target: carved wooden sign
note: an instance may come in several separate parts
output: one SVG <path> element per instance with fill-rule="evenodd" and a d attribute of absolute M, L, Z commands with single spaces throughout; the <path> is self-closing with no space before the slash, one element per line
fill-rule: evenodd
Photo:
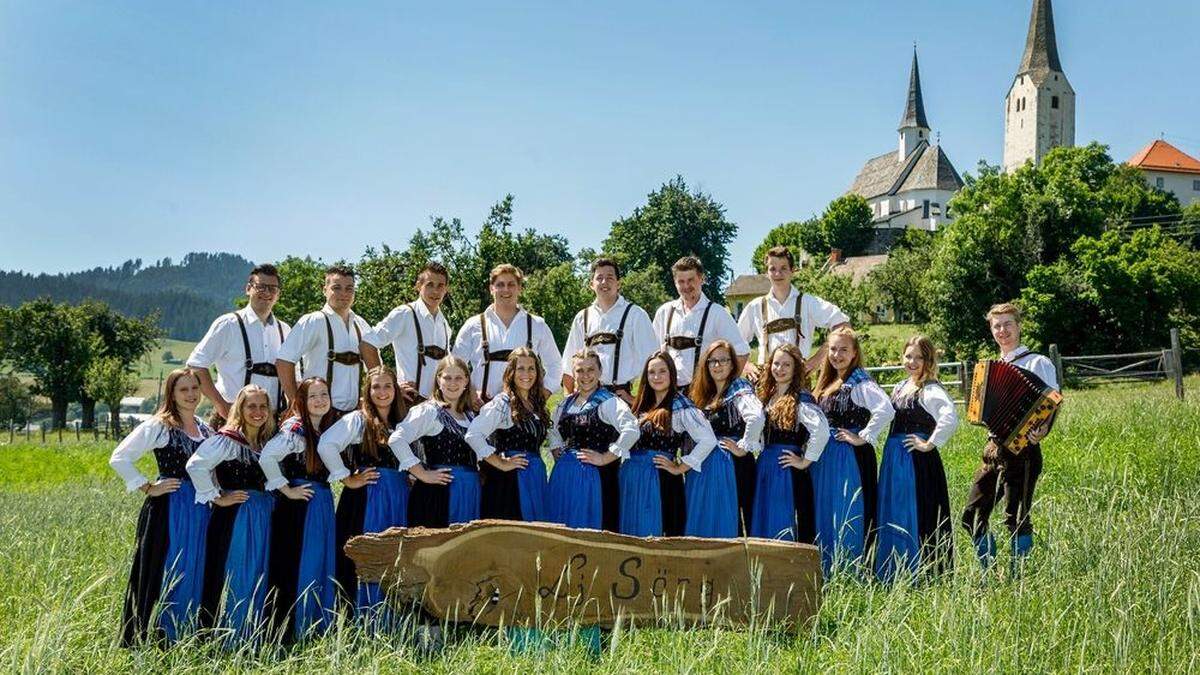
<path fill-rule="evenodd" d="M 345 547 L 363 581 L 380 581 L 396 602 L 418 601 L 436 618 L 492 625 L 546 625 L 566 620 L 611 627 L 619 620 L 641 623 L 662 620 L 685 623 L 793 625 L 814 615 L 819 605 L 822 579 L 818 549 L 809 545 L 761 539 L 642 538 L 544 523 L 484 520 L 445 529 L 399 528 L 352 538 Z"/>

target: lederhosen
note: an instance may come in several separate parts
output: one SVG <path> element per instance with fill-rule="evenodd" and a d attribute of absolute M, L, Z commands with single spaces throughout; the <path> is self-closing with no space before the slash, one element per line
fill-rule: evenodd
<path fill-rule="evenodd" d="M 703 343 L 703 337 L 710 311 L 714 303 L 710 300 L 702 315 L 696 336 L 692 337 L 682 335 L 672 336 L 670 332 L 676 309 L 674 303 L 670 307 L 666 323 L 664 346 L 681 351 L 687 349 L 694 349 L 693 360 L 693 376 L 699 364 Z"/>
<path fill-rule="evenodd" d="M 484 369 L 480 395 L 483 402 L 490 401 L 491 397 L 488 393 L 488 385 L 490 377 L 490 363 L 496 361 L 505 363 L 513 350 L 509 349 L 494 351 L 489 351 L 489 341 L 487 336 L 485 312 L 478 315 L 480 324 L 482 353 L 481 367 Z M 527 338 L 525 346 L 529 349 L 533 349 L 532 322 L 532 315 L 526 310 L 526 320 Z"/>
<path fill-rule="evenodd" d="M 620 434 L 616 428 L 603 421 L 599 415 L 600 403 L 590 407 L 580 412 L 573 413 L 569 412 L 572 403 L 568 400 L 564 404 L 557 427 L 566 449 L 581 449 L 586 448 L 604 452 L 619 438 Z M 601 479 L 602 529 L 612 532 L 620 532 L 619 459 L 597 468 Z"/>
<path fill-rule="evenodd" d="M 810 464 L 806 469 L 788 468 L 792 473 L 793 499 L 796 521 L 796 542 L 812 544 L 816 542 L 815 497 Z M 800 419 L 800 413 L 798 409 L 793 429 L 785 429 L 776 425 L 768 413 L 763 434 L 763 446 L 777 444 L 797 447 L 797 454 L 803 454 L 811 435 Z M 797 396 L 797 408 L 804 402 L 812 403 L 811 397 L 805 398 L 805 392 Z"/>
<path fill-rule="evenodd" d="M 749 536 L 757 477 L 756 458 L 748 451 L 745 455 L 729 457 L 733 461 L 739 511 L 739 527 L 744 536 Z M 752 393 L 729 396 L 715 410 L 703 409 L 717 438 L 731 438 L 739 441 L 745 434 L 745 423 L 736 406 L 736 396 L 741 395 L 753 395 Z M 719 445 L 713 452 L 724 451 Z"/>
<path fill-rule="evenodd" d="M 684 476 L 661 469 L 656 470 L 659 482 L 662 516 L 663 536 L 683 536 L 686 523 L 686 513 Z M 638 424 L 640 433 L 635 452 L 664 452 L 674 459 L 688 437 L 687 432 L 675 432 L 670 421 L 667 431 L 660 430 L 650 422 L 643 420 Z"/>
<path fill-rule="evenodd" d="M 442 360 L 449 352 L 449 330 L 446 331 L 446 347 L 425 344 L 422 329 L 420 325 L 416 303 L 421 301 L 410 303 L 417 342 L 417 363 L 415 377 L 415 384 L 419 391 L 421 384 L 425 358 L 431 358 L 435 360 Z M 417 400 L 412 405 L 422 402 L 426 399 L 418 393 Z"/>
<path fill-rule="evenodd" d="M 326 382 L 332 397 L 334 365 L 335 362 L 345 365 L 359 365 L 360 385 L 361 381 L 363 363 L 360 353 L 355 351 L 334 352 L 335 342 L 331 323 L 328 314 L 321 312 L 326 324 L 328 349 L 327 356 Z M 351 323 L 354 328 L 358 343 L 362 342 L 361 330 L 357 322 L 352 319 Z M 337 410 L 335 406 L 331 408 L 339 418 L 350 411 Z"/>
<path fill-rule="evenodd" d="M 929 570 L 940 574 L 952 568 L 953 538 L 946 474 L 938 448 L 928 452 L 914 451 L 909 453 L 913 466 L 921 566 L 929 565 Z M 924 434 L 928 439 L 936 427 L 936 420 L 920 403 L 921 390 L 917 389 L 908 397 L 892 398 L 895 415 L 888 435 Z"/>
<path fill-rule="evenodd" d="M 984 460 L 975 473 L 962 518 L 963 527 L 976 539 L 988 533 L 989 520 L 997 499 L 1005 496 L 1005 523 L 1010 533 L 1016 536 L 1032 534 L 1033 528 L 1029 513 L 1033 500 L 1034 489 L 1043 467 L 1043 457 L 1039 442 L 1029 445 L 1019 454 L 1012 453 L 1007 448 L 1001 447 L 994 462 Z M 1017 361 L 1033 354 L 1027 350 L 1008 360 L 1015 365 Z"/>
<path fill-rule="evenodd" d="M 794 330 L 795 334 L 795 344 L 798 348 L 803 334 L 801 328 L 801 318 L 802 294 L 798 294 L 795 301 L 793 317 L 781 317 L 774 320 L 768 321 L 768 309 L 770 293 L 761 297 L 760 307 L 761 311 L 760 344 L 760 363 L 765 363 L 769 355 L 770 336 L 774 334 Z"/>
<path fill-rule="evenodd" d="M 473 471 L 477 471 L 477 456 L 465 440 L 466 430 L 445 407 L 438 406 L 438 418 L 443 428 L 437 435 L 421 437 L 425 456 L 424 467 L 431 468 L 445 466 L 457 466 Z M 410 490 L 408 513 L 409 526 L 418 526 L 444 528 L 449 525 L 450 510 L 449 506 L 450 486 L 429 484 L 418 480 Z"/>
<path fill-rule="evenodd" d="M 860 446 L 852 446 L 860 477 L 864 512 L 864 551 L 872 551 L 876 539 L 878 488 L 878 463 L 874 446 L 870 442 Z M 843 428 L 857 432 L 862 430 L 870 421 L 872 411 L 854 403 L 851 394 L 854 385 L 845 384 L 834 394 L 822 397 L 818 405 L 826 415 L 831 431 Z"/>
<path fill-rule="evenodd" d="M 585 345 L 590 348 L 604 344 L 614 344 L 611 380 L 611 384 L 604 386 L 614 393 L 623 392 L 631 394 L 632 381 L 618 382 L 619 365 L 625 325 L 630 311 L 634 307 L 633 303 L 627 303 L 620 320 L 616 333 L 600 332 L 590 335 L 588 333 L 589 328 L 588 324 L 589 310 L 584 308 L 582 321 Z"/>

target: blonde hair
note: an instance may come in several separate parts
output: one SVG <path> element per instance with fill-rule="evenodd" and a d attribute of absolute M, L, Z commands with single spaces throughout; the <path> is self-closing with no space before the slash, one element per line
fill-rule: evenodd
<path fill-rule="evenodd" d="M 474 402 L 474 397 L 471 392 L 470 371 L 464 360 L 450 353 L 438 361 L 434 375 L 434 386 L 430 398 L 436 402 L 449 405 L 449 402 L 441 391 L 440 378 L 443 373 L 450 368 L 460 368 L 467 379 L 467 385 L 453 406 L 454 412 L 477 412 Z"/>
<path fill-rule="evenodd" d="M 814 393 L 819 399 L 834 393 L 843 386 L 845 378 L 832 363 L 827 349 L 821 365 Z M 861 366 L 862 351 L 857 333 L 849 327 L 844 326 L 831 330 L 826 341 L 827 346 L 832 344 L 835 339 L 844 338 L 850 340 L 855 353 L 845 371 L 847 376 Z"/>
<path fill-rule="evenodd" d="M 1012 315 L 1019 326 L 1022 320 L 1021 312 L 1018 306 L 1011 302 L 1006 302 L 992 305 L 986 314 L 986 318 L 989 322 L 996 316 L 1007 314 Z"/>
<path fill-rule="evenodd" d="M 920 334 L 909 337 L 905 344 L 901 356 L 911 347 L 916 347 L 923 361 L 921 368 L 916 374 L 916 382 L 920 384 L 938 380 L 938 362 L 936 348 L 929 338 Z"/>
<path fill-rule="evenodd" d="M 270 407 L 270 399 L 265 389 L 255 384 L 250 384 L 243 387 L 238 393 L 230 408 L 230 415 L 223 428 L 234 429 L 241 433 L 255 450 L 261 449 L 267 440 L 273 436 L 276 430 L 276 420 L 269 410 L 266 421 L 258 428 L 252 439 L 247 432 L 244 408 L 251 396 L 261 395 Z"/>
<path fill-rule="evenodd" d="M 808 373 L 805 368 L 805 360 L 798 347 L 791 343 L 782 343 L 771 352 L 767 361 L 767 366 L 760 374 L 756 393 L 764 406 L 769 406 L 766 411 L 769 420 L 782 429 L 794 429 L 797 417 L 798 394 L 809 389 Z M 770 366 L 776 355 L 781 352 L 787 354 L 793 361 L 793 375 L 787 387 L 786 393 L 771 405 L 771 399 L 775 394 L 778 386 Z"/>
<path fill-rule="evenodd" d="M 524 285 L 524 276 L 522 271 L 515 265 L 508 263 L 501 263 L 492 268 L 489 274 L 489 285 L 493 283 L 500 275 L 509 274 L 515 277 L 519 285 Z"/>

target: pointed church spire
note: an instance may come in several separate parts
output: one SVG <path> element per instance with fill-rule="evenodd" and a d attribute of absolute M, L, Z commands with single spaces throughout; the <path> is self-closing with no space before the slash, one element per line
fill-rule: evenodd
<path fill-rule="evenodd" d="M 1051 0 L 1034 0 L 1029 26 L 1026 45 L 1017 74 L 1031 72 L 1062 71 L 1057 48 L 1052 9 Z"/>
<path fill-rule="evenodd" d="M 920 84 L 920 80 L 916 48 L 914 44 L 907 100 L 905 110 L 899 128 L 901 129 L 912 127 L 929 129 L 929 125 L 926 118 Z"/>

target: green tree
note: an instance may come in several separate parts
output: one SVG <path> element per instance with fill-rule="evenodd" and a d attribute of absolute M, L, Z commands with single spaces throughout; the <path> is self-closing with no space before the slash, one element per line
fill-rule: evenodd
<path fill-rule="evenodd" d="M 802 292 L 818 296 L 836 305 L 850 317 L 852 324 L 871 314 L 874 307 L 874 298 L 872 289 L 865 283 L 854 283 L 852 276 L 848 274 L 835 274 L 818 265 L 807 265 L 800 268 L 793 276 L 793 284 Z"/>
<path fill-rule="evenodd" d="M 586 280 L 576 273 L 572 262 L 563 262 L 551 268 L 537 271 L 527 279 L 523 294 L 525 303 L 536 313 L 544 317 L 558 344 L 563 344 L 569 332 L 571 324 L 576 313 L 592 301 L 592 295 L 586 284 Z"/>
<path fill-rule="evenodd" d="M 319 258 L 315 260 L 310 257 L 289 256 L 276 264 L 280 277 L 280 295 L 273 311 L 277 317 L 290 324 L 294 324 L 299 317 L 307 313 L 318 310 L 324 305 L 323 285 L 324 281 L 323 272 L 326 266 Z M 246 303 L 246 297 L 241 297 L 237 304 L 243 307 Z"/>
<path fill-rule="evenodd" d="M 24 427 L 28 423 L 33 410 L 34 401 L 29 389 L 16 375 L 10 374 L 0 375 L 0 427 L 9 428 L 16 426 Z"/>
<path fill-rule="evenodd" d="M 728 246 L 737 235 L 737 226 L 726 219 L 724 206 L 700 191 L 691 192 L 681 176 L 677 176 L 647 196 L 647 203 L 635 209 L 632 215 L 613 222 L 608 236 L 603 243 L 602 250 L 619 261 L 625 269 L 634 270 L 656 264 L 660 270 L 660 285 L 669 298 L 675 294 L 670 268 L 683 255 L 696 255 L 702 262 L 706 271 L 705 293 L 711 298 L 719 298 L 731 275 L 728 259 Z"/>
<path fill-rule="evenodd" d="M 934 249 L 934 235 L 927 231 L 911 229 L 906 231 L 889 252 L 888 260 L 870 272 L 868 280 L 882 303 L 895 311 L 903 320 L 918 323 L 928 322 L 929 314 L 925 301 L 924 286 L 927 280 Z"/>
<path fill-rule="evenodd" d="M 107 405 L 109 411 L 111 427 L 114 436 L 121 436 L 120 412 L 120 400 L 137 390 L 138 379 L 120 359 L 112 356 L 103 356 L 96 359 L 90 364 L 85 373 L 85 386 L 90 397 Z"/>
<path fill-rule="evenodd" d="M 14 371 L 29 374 L 33 379 L 33 393 L 47 397 L 51 403 L 53 429 L 65 427 L 68 404 L 77 397 L 82 386 L 84 373 L 92 355 L 94 336 L 88 332 L 79 313 L 67 304 L 57 304 L 45 298 L 27 302 L 16 308 L 0 308 L 0 359 Z"/>
<path fill-rule="evenodd" d="M 868 202 L 862 197 L 856 194 L 848 194 L 832 200 L 822 214 L 820 220 L 820 227 L 823 237 L 823 247 L 822 252 L 838 248 L 847 256 L 857 255 L 863 252 L 870 243 L 874 235 L 872 210 Z M 818 253 L 812 249 L 807 249 L 811 253 Z"/>
<path fill-rule="evenodd" d="M 156 347 L 164 334 L 159 327 L 159 314 L 155 312 L 144 318 L 132 318 L 121 315 L 105 303 L 88 299 L 74 308 L 79 315 L 85 330 L 94 337 L 91 360 L 110 356 L 128 368 L 137 362 Z M 81 427 L 90 430 L 95 424 L 95 397 L 91 395 L 85 379 L 76 397 L 81 406 Z"/>
<path fill-rule="evenodd" d="M 770 230 L 765 238 L 754 250 L 752 263 L 756 271 L 761 274 L 766 272 L 764 259 L 767 251 L 775 246 L 784 245 L 791 251 L 796 261 L 800 261 L 805 251 L 812 253 L 820 253 L 827 250 L 819 218 L 814 217 L 804 221 L 793 221 L 782 224 Z"/>
<path fill-rule="evenodd" d="M 621 294 L 632 303 L 642 307 L 652 317 L 659 306 L 668 301 L 670 297 L 664 290 L 661 284 L 662 271 L 655 262 L 645 267 L 632 270 L 623 270 L 623 276 L 621 280 Z"/>

